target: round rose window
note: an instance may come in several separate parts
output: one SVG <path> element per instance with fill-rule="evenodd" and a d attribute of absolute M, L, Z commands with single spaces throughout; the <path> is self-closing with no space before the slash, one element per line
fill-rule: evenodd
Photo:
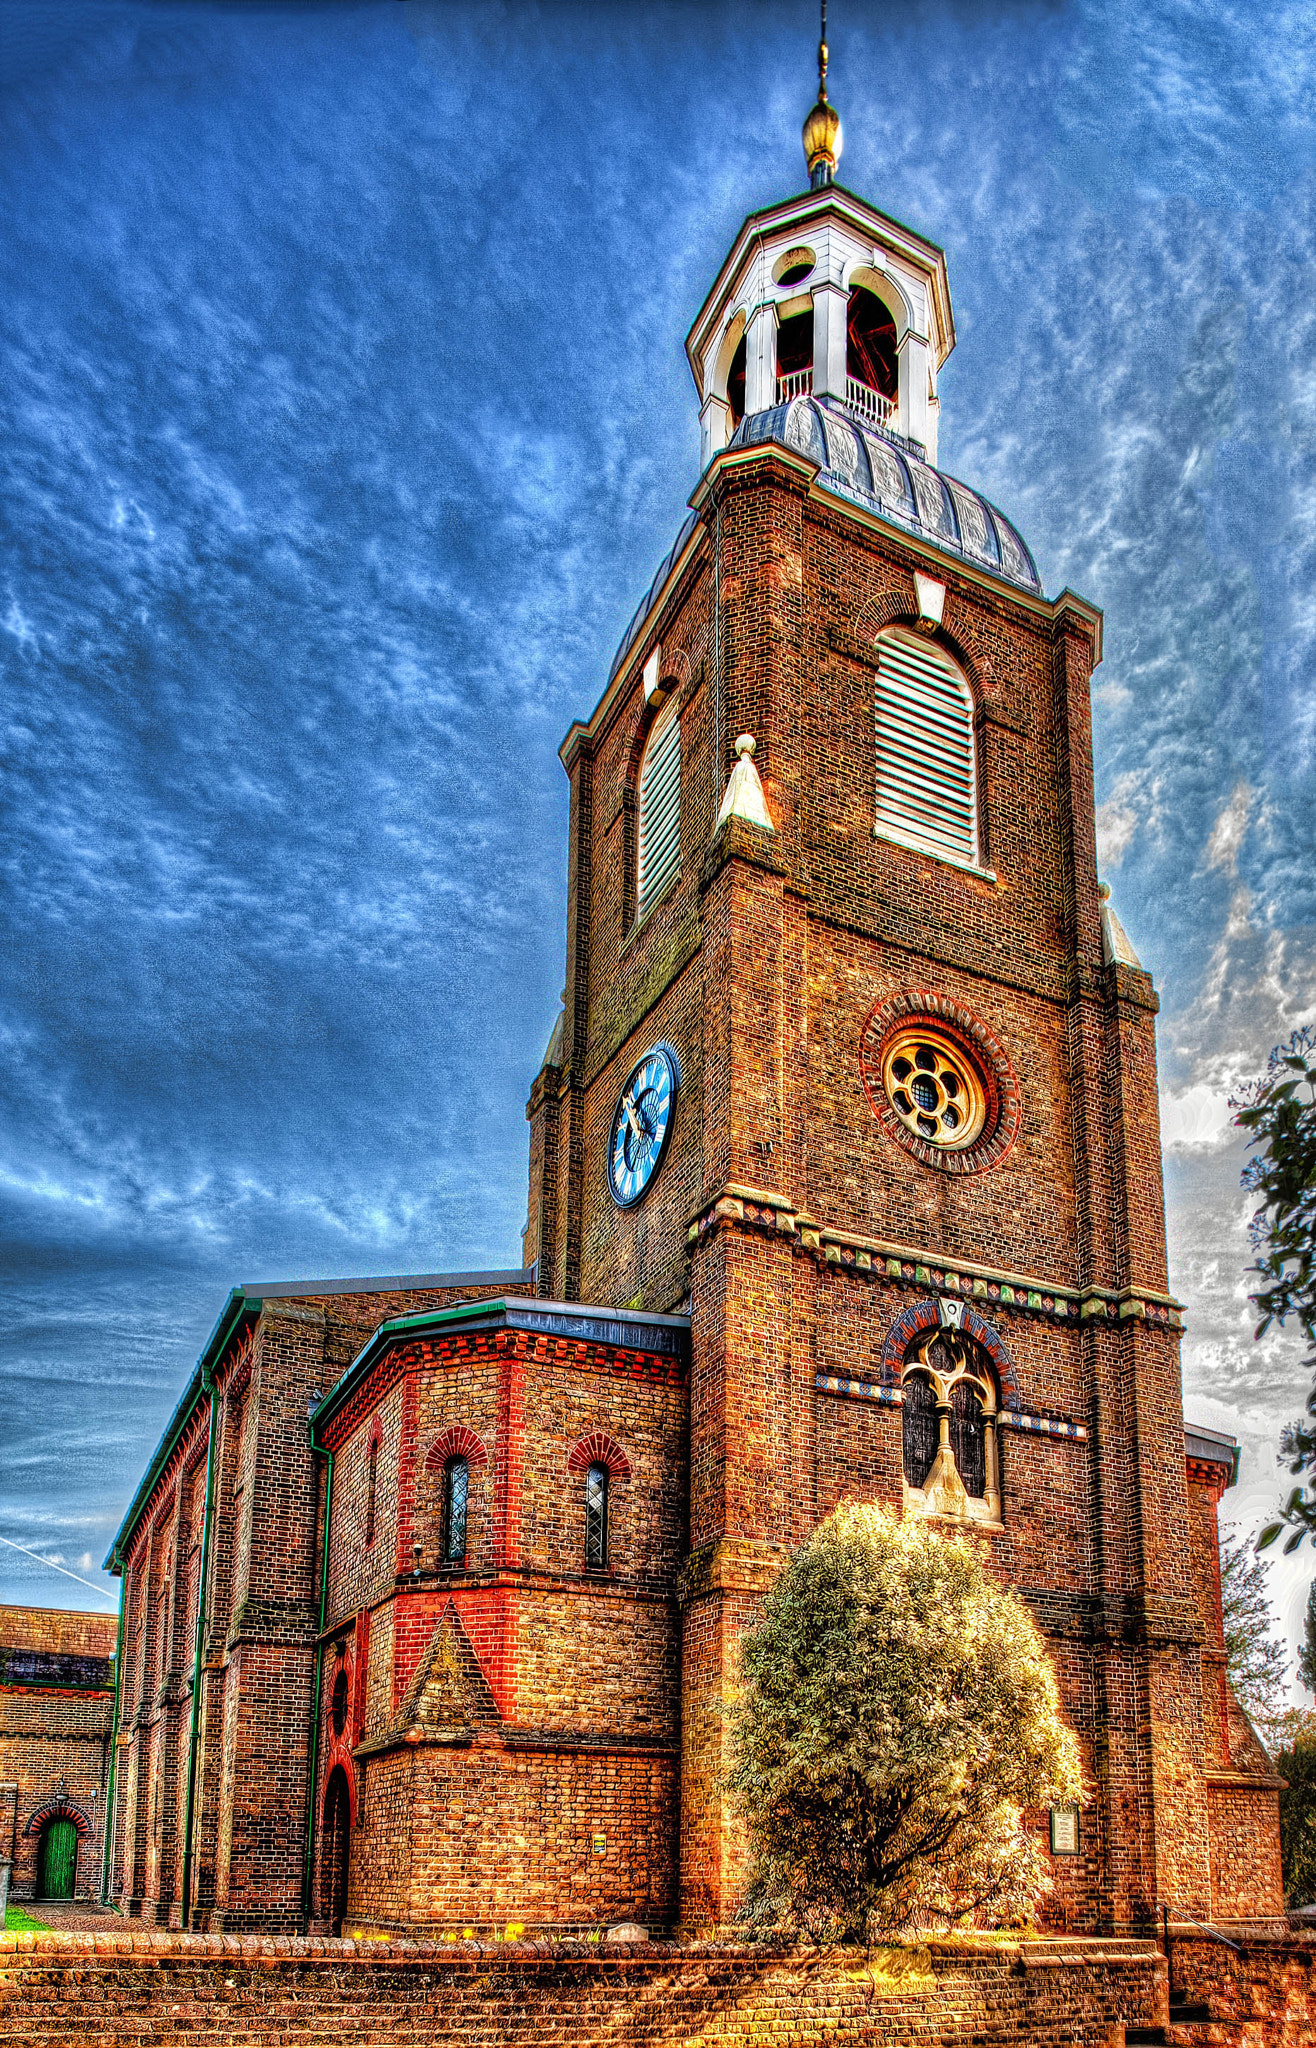
<path fill-rule="evenodd" d="M 964 1052 L 939 1033 L 909 1029 L 894 1036 L 884 1050 L 882 1081 L 886 1094 L 903 1126 L 926 1142 L 944 1148 L 961 1149 L 972 1145 L 982 1132 L 987 1116 L 987 1095 L 984 1082 Z"/>
<path fill-rule="evenodd" d="M 1006 1052 L 991 1030 L 959 1000 L 934 991 L 910 989 L 896 993 L 874 1007 L 861 1028 L 859 1049 L 862 1083 L 875 1116 L 889 1137 L 929 1167 L 957 1176 L 977 1173 L 1001 1163 L 1019 1134 L 1021 1115 L 1020 1087 Z"/>

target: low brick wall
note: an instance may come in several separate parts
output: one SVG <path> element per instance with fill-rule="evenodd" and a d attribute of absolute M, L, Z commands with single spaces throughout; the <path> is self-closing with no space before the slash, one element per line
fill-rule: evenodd
<path fill-rule="evenodd" d="M 1206 1937 L 1175 1932 L 1171 1946 L 1172 1989 L 1209 2005 L 1216 2029 L 1186 2038 L 1244 2044 L 1244 2048 L 1305 2048 L 1316 2041 L 1316 1933 L 1294 1934 L 1285 1939 L 1243 1941 L 1236 1951 Z"/>
<path fill-rule="evenodd" d="M 1133 1942 L 935 1943 L 924 1949 L 818 1956 L 708 1947 L 548 1944 L 419 1944 L 111 1933 L 0 1937 L 0 2040 L 40 2048 L 69 2043 L 114 2045 L 235 2040 L 247 2048 L 311 2048 L 311 2044 L 516 2043 L 516 2048 L 639 2048 L 759 2048 L 769 2034 L 775 2048 L 832 2048 L 848 2043 L 957 2048 L 980 2042 L 1020 2048 L 1119 2048 L 1126 2023 L 1148 2025 L 1165 2006 L 1164 1961 L 1150 1945 Z"/>

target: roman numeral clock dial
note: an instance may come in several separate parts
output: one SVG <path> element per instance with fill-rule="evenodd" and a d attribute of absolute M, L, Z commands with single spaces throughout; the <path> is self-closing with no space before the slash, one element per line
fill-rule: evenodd
<path fill-rule="evenodd" d="M 623 1086 L 612 1121 L 608 1154 L 608 1177 L 611 1194 L 619 1206 L 630 1207 L 641 1199 L 658 1171 L 670 1132 L 680 1076 L 679 1064 L 673 1047 L 661 1042 L 650 1049 L 636 1065 Z"/>

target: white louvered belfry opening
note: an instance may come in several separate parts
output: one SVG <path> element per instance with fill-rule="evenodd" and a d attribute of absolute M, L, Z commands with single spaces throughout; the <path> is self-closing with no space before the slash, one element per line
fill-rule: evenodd
<path fill-rule="evenodd" d="M 642 916 L 667 886 L 680 867 L 680 723 L 674 709 L 655 727 L 646 747 L 640 777 L 639 805 L 638 910 Z"/>
<path fill-rule="evenodd" d="M 980 866 L 971 691 L 955 663 L 930 638 L 895 628 L 879 637 L 875 698 L 876 764 L 875 833 L 961 864 Z"/>

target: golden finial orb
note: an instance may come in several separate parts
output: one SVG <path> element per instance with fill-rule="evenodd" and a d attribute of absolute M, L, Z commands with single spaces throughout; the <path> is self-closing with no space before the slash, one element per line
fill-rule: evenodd
<path fill-rule="evenodd" d="M 832 183 L 843 144 L 841 117 L 828 101 L 826 82 L 828 51 L 826 39 L 826 6 L 822 0 L 821 24 L 822 32 L 818 50 L 819 82 L 819 97 L 803 124 L 802 138 L 811 187 L 815 189 Z"/>

